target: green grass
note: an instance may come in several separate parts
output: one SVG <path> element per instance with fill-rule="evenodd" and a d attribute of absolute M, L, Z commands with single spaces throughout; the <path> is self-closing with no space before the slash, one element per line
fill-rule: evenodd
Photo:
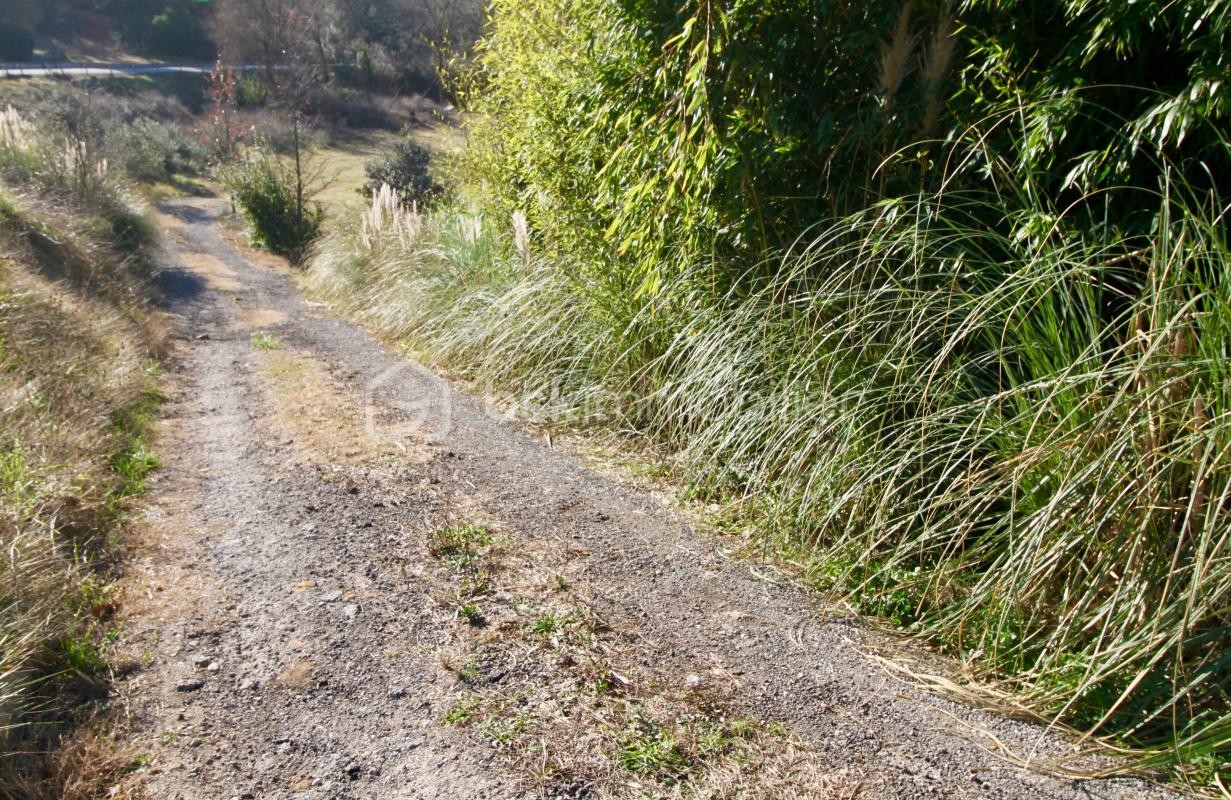
<path fill-rule="evenodd" d="M 262 330 L 252 333 L 250 342 L 253 349 L 261 351 L 275 350 L 281 348 L 281 343 L 274 334 Z"/>
<path fill-rule="evenodd" d="M 483 567 L 485 549 L 490 547 L 493 541 L 491 532 L 486 527 L 472 524 L 461 524 L 439 528 L 433 534 L 429 543 L 429 549 L 432 556 L 446 560 L 456 572 L 466 574 L 465 587 L 470 595 L 481 594 L 484 590 L 481 574 Z"/>
<path fill-rule="evenodd" d="M 38 484 L 36 476 L 29 469 L 20 442 L 16 442 L 11 450 L 0 452 L 0 492 L 4 497 L 6 503 L 20 513 L 27 511 L 32 500 Z"/>
<path fill-rule="evenodd" d="M 464 620 L 469 624 L 473 626 L 481 626 L 485 621 L 484 615 L 478 605 L 472 602 L 468 602 L 458 605 L 456 612 L 457 617 Z"/>
<path fill-rule="evenodd" d="M 527 631 L 532 634 L 544 636 L 553 636 L 565 632 L 574 620 L 567 616 L 544 615 L 536 618 L 527 626 Z"/>
<path fill-rule="evenodd" d="M 492 544 L 492 536 L 490 530 L 484 526 L 472 524 L 462 524 L 443 527 L 437 530 L 434 537 L 435 547 L 441 552 L 446 553 L 467 548 L 485 547 Z"/>
<path fill-rule="evenodd" d="M 624 746 L 615 754 L 615 762 L 622 768 L 635 775 L 654 776 L 672 778 L 686 774 L 689 768 L 689 761 L 679 743 L 673 736 L 649 723 L 642 723 L 626 733 Z"/>
<path fill-rule="evenodd" d="M 467 694 L 461 696 L 446 712 L 441 719 L 444 724 L 457 725 L 462 724 L 473 718 L 482 709 L 482 699 L 476 695 Z"/>

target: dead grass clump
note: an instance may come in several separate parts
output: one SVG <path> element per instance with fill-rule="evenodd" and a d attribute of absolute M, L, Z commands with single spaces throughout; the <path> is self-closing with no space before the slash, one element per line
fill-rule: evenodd
<path fill-rule="evenodd" d="M 140 755 L 128 749 L 118 742 L 98 719 L 71 734 L 49 753 L 42 771 L 37 777 L 24 779 L 16 796 L 32 798 L 56 798 L 60 800 L 94 800 L 105 797 L 115 800 L 142 800 L 146 795 L 129 777 L 142 761 Z"/>

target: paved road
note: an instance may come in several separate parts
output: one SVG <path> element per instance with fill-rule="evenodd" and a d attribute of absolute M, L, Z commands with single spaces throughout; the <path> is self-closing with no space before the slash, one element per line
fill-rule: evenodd
<path fill-rule="evenodd" d="M 0 77 L 7 78 L 55 76 L 72 77 L 99 76 L 104 77 L 135 75 L 152 75 L 184 73 L 189 74 L 208 74 L 214 68 L 214 64 L 157 64 L 105 63 L 65 63 L 63 64 L 0 64 Z M 239 66 L 232 69 L 245 69 Z"/>

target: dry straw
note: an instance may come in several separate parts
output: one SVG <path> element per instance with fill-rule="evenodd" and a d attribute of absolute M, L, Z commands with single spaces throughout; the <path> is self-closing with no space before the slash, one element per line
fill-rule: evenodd
<path fill-rule="evenodd" d="M 419 237 L 422 227 L 422 217 L 419 213 L 416 204 L 412 202 L 409 211 L 405 208 L 398 192 L 387 184 L 382 184 L 379 190 L 372 195 L 371 203 L 361 217 L 360 234 L 364 247 L 371 251 L 385 236 L 395 240 L 404 248 L 412 247 Z"/>
<path fill-rule="evenodd" d="M 6 106 L 0 114 L 0 147 L 8 149 L 23 151 L 28 148 L 32 126 L 17 111 L 11 104 Z"/>

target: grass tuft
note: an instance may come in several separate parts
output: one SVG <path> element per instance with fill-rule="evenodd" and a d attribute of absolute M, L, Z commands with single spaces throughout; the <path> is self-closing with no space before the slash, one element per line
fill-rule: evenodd
<path fill-rule="evenodd" d="M 281 343 L 275 335 L 267 331 L 262 330 L 253 333 L 250 340 L 252 348 L 259 351 L 277 350 L 281 348 Z"/>

